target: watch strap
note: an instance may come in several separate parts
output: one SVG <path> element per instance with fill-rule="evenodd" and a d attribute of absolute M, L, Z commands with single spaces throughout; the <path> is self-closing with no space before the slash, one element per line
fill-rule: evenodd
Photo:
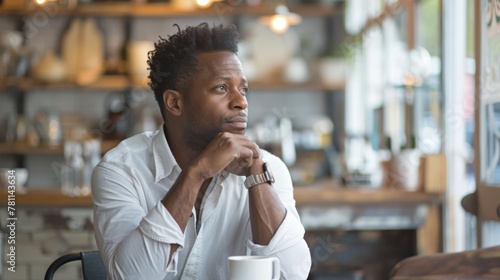
<path fill-rule="evenodd" d="M 245 188 L 249 189 L 250 188 L 260 184 L 266 183 L 270 183 L 270 184 L 274 183 L 274 179 L 273 175 L 268 167 L 267 163 L 264 163 L 263 167 L 264 171 L 263 173 L 254 175 L 251 175 L 247 177 L 244 183 Z"/>

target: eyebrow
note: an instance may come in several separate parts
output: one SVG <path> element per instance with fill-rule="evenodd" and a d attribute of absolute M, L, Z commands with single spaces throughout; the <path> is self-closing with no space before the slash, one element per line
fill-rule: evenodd
<path fill-rule="evenodd" d="M 221 76 L 214 79 L 216 81 L 226 81 L 231 80 L 231 77 L 227 76 Z M 248 80 L 244 77 L 241 77 L 242 82 L 246 84 L 248 84 Z"/>

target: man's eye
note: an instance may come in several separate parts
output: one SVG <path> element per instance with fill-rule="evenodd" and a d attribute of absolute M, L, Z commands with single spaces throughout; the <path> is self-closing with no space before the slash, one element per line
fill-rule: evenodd
<path fill-rule="evenodd" d="M 249 88 L 245 87 L 244 87 L 240 89 L 240 92 L 244 94 L 244 95 L 248 94 L 249 90 Z"/>
<path fill-rule="evenodd" d="M 217 85 L 217 90 L 224 91 L 226 91 L 226 86 L 224 85 L 219 85 L 218 87 Z"/>

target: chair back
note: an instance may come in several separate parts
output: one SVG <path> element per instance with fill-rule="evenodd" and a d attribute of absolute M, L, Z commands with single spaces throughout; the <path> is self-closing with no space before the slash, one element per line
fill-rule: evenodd
<path fill-rule="evenodd" d="M 79 260 L 81 261 L 83 280 L 106 280 L 107 276 L 106 270 L 104 264 L 100 255 L 98 251 L 86 251 L 84 252 L 72 253 L 66 254 L 60 257 L 53 262 L 48 268 L 46 272 L 44 280 L 53 280 L 54 275 L 57 270 L 63 265 L 67 263 Z"/>
<path fill-rule="evenodd" d="M 400 280 L 417 279 L 421 280 L 444 279 L 464 280 L 471 279 L 477 280 L 482 279 L 500 279 L 500 246 L 494 246 L 492 247 L 480 248 L 472 250 L 466 250 L 461 252 L 447 253 L 439 253 L 428 255 L 412 256 L 399 261 L 393 268 L 388 279 L 395 280 Z M 475 192 L 465 196 L 461 201 L 462 206 L 466 212 L 473 214 L 476 218 L 480 218 L 478 194 Z"/>

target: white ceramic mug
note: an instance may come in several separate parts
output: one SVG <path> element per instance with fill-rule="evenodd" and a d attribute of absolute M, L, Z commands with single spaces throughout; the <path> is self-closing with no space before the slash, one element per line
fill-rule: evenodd
<path fill-rule="evenodd" d="M 228 258 L 229 278 L 231 280 L 280 280 L 280 264 L 279 259 L 274 257 L 258 256 L 232 256 Z"/>

